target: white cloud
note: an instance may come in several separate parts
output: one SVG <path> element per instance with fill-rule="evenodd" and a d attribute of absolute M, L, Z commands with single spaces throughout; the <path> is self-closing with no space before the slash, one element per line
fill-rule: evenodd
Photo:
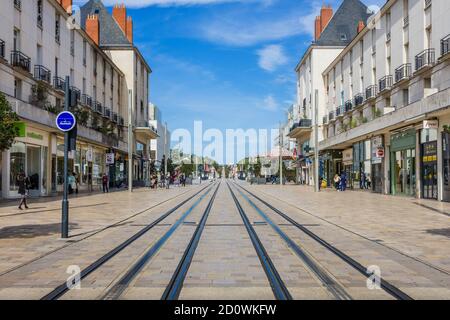
<path fill-rule="evenodd" d="M 269 95 L 264 98 L 262 107 L 264 110 L 271 111 L 277 111 L 279 108 L 279 104 L 272 95 Z"/>
<path fill-rule="evenodd" d="M 259 56 L 259 61 L 258 63 L 261 68 L 267 71 L 271 72 L 275 70 L 280 66 L 286 64 L 288 60 L 285 54 L 282 46 L 278 45 L 269 45 L 256 52 Z"/>

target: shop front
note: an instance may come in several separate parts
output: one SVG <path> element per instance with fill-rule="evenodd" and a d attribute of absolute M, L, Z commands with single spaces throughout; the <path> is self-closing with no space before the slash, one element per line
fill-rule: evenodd
<path fill-rule="evenodd" d="M 442 200 L 445 201 L 450 202 L 450 131 L 447 127 L 442 134 L 442 157 L 443 161 L 442 166 L 443 188 L 443 196 Z"/>
<path fill-rule="evenodd" d="M 347 179 L 346 178 L 347 184 L 346 188 L 352 189 L 353 187 L 353 178 L 352 180 L 353 172 L 353 148 L 348 148 L 350 149 L 347 149 L 342 152 L 343 156 L 343 170 Z"/>
<path fill-rule="evenodd" d="M 391 190 L 393 195 L 415 196 L 416 192 L 416 132 L 414 128 L 410 130 L 394 134 L 391 137 L 391 147 L 390 145 L 391 157 L 390 169 L 391 175 Z"/>
<path fill-rule="evenodd" d="M 367 175 L 367 179 L 368 183 L 371 187 L 372 191 L 376 193 L 383 193 L 384 170 L 383 166 L 385 155 L 384 141 L 383 136 L 378 136 L 371 139 L 371 145 L 371 175 Z"/>
<path fill-rule="evenodd" d="M 323 161 L 323 174 L 322 178 L 327 182 L 327 186 L 330 187 L 334 185 L 334 177 L 337 173 L 340 175 L 343 169 L 343 155 L 342 151 L 336 150 L 331 150 L 323 153 L 321 157 L 321 161 Z"/>
<path fill-rule="evenodd" d="M 355 189 L 360 189 L 367 190 L 371 189 L 371 179 L 372 175 L 371 168 L 371 140 L 364 140 L 366 141 L 361 141 L 353 145 L 353 175 L 352 173 L 353 187 Z"/>
<path fill-rule="evenodd" d="M 18 174 L 23 173 L 30 178 L 30 191 L 29 196 L 34 197 L 45 196 L 49 194 L 48 175 L 49 143 L 49 134 L 22 121 L 19 125 L 20 132 L 10 149 L 4 152 L 1 157 L 2 187 L 2 193 L 4 198 L 16 198 L 20 196 L 18 192 L 19 187 L 17 180 Z"/>
<path fill-rule="evenodd" d="M 420 138 L 421 146 L 421 170 L 422 192 L 422 197 L 425 199 L 431 199 L 438 200 L 438 171 L 437 152 L 438 148 L 437 143 L 437 137 L 438 133 L 437 129 L 438 125 L 436 120 L 435 128 L 425 128 L 421 130 Z"/>

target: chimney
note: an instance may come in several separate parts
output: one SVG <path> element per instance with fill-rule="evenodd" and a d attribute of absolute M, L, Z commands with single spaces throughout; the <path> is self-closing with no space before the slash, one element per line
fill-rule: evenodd
<path fill-rule="evenodd" d="M 124 4 L 115 4 L 113 8 L 113 17 L 116 21 L 119 26 L 125 35 L 127 35 L 127 23 L 126 12 L 126 8 Z"/>
<path fill-rule="evenodd" d="M 320 20 L 321 24 L 321 32 L 323 32 L 330 21 L 333 15 L 333 10 L 331 6 L 323 6 L 321 10 Z"/>
<path fill-rule="evenodd" d="M 60 5 L 64 8 L 67 13 L 72 14 L 72 9 L 73 1 L 71 0 L 59 0 Z"/>
<path fill-rule="evenodd" d="M 321 25 L 320 18 L 318 15 L 315 20 L 315 40 L 316 42 L 319 38 L 321 34 Z"/>
<path fill-rule="evenodd" d="M 99 45 L 99 32 L 100 34 L 99 27 L 99 22 L 98 15 L 88 15 L 86 22 L 86 32 L 94 42 L 98 45 Z"/>
<path fill-rule="evenodd" d="M 359 21 L 357 29 L 357 33 L 360 33 L 365 27 L 365 25 L 363 21 Z"/>
<path fill-rule="evenodd" d="M 127 38 L 132 45 L 133 41 L 133 24 L 132 17 L 127 17 L 127 22 L 126 31 L 127 29 L 126 36 Z"/>

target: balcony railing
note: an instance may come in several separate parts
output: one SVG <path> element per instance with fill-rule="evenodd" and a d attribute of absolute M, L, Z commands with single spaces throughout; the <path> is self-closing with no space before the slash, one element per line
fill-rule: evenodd
<path fill-rule="evenodd" d="M 353 109 L 353 104 L 352 100 L 348 100 L 347 102 L 346 100 L 344 107 L 345 105 L 345 112 L 351 112 Z"/>
<path fill-rule="evenodd" d="M 4 41 L 0 39 L 0 58 L 3 58 L 4 60 L 5 56 L 5 43 Z"/>
<path fill-rule="evenodd" d="M 372 85 L 366 88 L 366 100 L 370 100 L 371 99 L 376 98 L 377 92 L 377 87 L 376 85 Z"/>
<path fill-rule="evenodd" d="M 442 56 L 446 55 L 450 53 L 450 35 L 447 36 L 441 40 L 441 56 Z"/>
<path fill-rule="evenodd" d="M 91 108 L 92 108 L 92 99 L 89 95 L 85 94 L 82 94 L 81 97 L 81 102 L 82 104 Z"/>
<path fill-rule="evenodd" d="M 14 7 L 19 10 L 21 10 L 21 0 L 14 0 Z"/>
<path fill-rule="evenodd" d="M 121 116 L 119 116 L 119 123 L 122 127 L 123 126 L 125 125 L 124 118 Z"/>
<path fill-rule="evenodd" d="M 426 49 L 420 53 L 415 57 L 415 61 L 416 71 L 418 71 L 425 67 L 430 66 L 432 66 L 435 62 L 435 50 L 433 49 Z"/>
<path fill-rule="evenodd" d="M 409 24 L 409 16 L 405 16 L 403 20 L 403 27 L 407 27 Z"/>
<path fill-rule="evenodd" d="M 393 83 L 393 78 L 391 75 L 387 75 L 379 80 L 379 92 L 384 92 L 382 91 L 388 90 L 392 87 Z"/>
<path fill-rule="evenodd" d="M 53 80 L 53 87 L 58 90 L 63 91 L 65 91 L 65 83 L 64 79 L 63 79 L 59 77 L 54 77 Z"/>
<path fill-rule="evenodd" d="M 118 114 L 116 112 L 112 112 L 112 120 L 114 123 L 118 123 Z"/>
<path fill-rule="evenodd" d="M 344 112 L 344 106 L 340 106 L 336 108 L 336 117 L 338 117 L 343 116 Z"/>
<path fill-rule="evenodd" d="M 408 79 L 411 75 L 411 68 L 412 68 L 410 63 L 406 63 L 399 67 L 395 70 L 395 82 L 397 83 L 403 80 Z"/>
<path fill-rule="evenodd" d="M 100 114 L 103 114 L 103 107 L 101 103 L 97 102 L 95 102 L 95 111 Z"/>
<path fill-rule="evenodd" d="M 104 113 L 103 116 L 107 118 L 111 118 L 111 112 L 110 108 L 105 107 L 104 109 Z"/>
<path fill-rule="evenodd" d="M 76 100 L 77 102 L 81 102 L 81 92 L 77 87 L 73 86 L 69 89 L 71 89 L 72 94 L 76 95 Z"/>
<path fill-rule="evenodd" d="M 364 102 L 364 95 L 362 93 L 358 93 L 360 94 L 355 95 L 354 100 L 355 107 L 361 106 Z"/>
<path fill-rule="evenodd" d="M 36 80 L 48 82 L 46 83 L 50 84 L 51 82 L 51 71 L 45 67 L 41 65 L 35 65 L 34 70 L 34 77 Z"/>
<path fill-rule="evenodd" d="M 328 117 L 329 121 L 331 121 L 335 119 L 335 115 L 334 111 L 330 111 L 332 112 L 329 112 Z"/>
<path fill-rule="evenodd" d="M 11 64 L 16 67 L 18 67 L 28 72 L 30 72 L 31 64 L 31 59 L 20 51 L 12 51 L 11 54 Z"/>
<path fill-rule="evenodd" d="M 425 8 L 426 9 L 431 6 L 432 2 L 432 0 L 424 0 Z"/>

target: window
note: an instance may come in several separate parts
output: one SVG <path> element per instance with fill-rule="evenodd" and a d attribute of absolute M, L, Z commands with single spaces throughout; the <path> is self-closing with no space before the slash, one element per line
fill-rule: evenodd
<path fill-rule="evenodd" d="M 56 14 L 55 19 L 55 40 L 59 45 L 60 43 L 60 15 L 58 14 Z"/>
<path fill-rule="evenodd" d="M 346 41 L 347 39 L 347 38 L 346 34 L 341 34 L 340 37 L 341 41 Z"/>
<path fill-rule="evenodd" d="M 87 42 L 84 38 L 83 43 L 83 65 L 86 66 L 87 62 Z"/>
<path fill-rule="evenodd" d="M 43 27 L 43 0 L 38 0 L 37 3 L 37 26 L 42 29 Z"/>
<path fill-rule="evenodd" d="M 73 57 L 75 53 L 75 32 L 72 28 L 72 30 L 70 30 L 70 53 Z"/>
<path fill-rule="evenodd" d="M 16 78 L 14 82 L 14 96 L 15 98 L 20 100 L 21 99 L 22 87 L 22 82 L 21 80 Z"/>
<path fill-rule="evenodd" d="M 20 51 L 20 30 L 16 29 L 14 29 L 14 33 L 13 48 L 14 51 Z"/>
<path fill-rule="evenodd" d="M 405 106 L 409 105 L 409 90 L 407 89 L 403 89 L 403 106 Z"/>
<path fill-rule="evenodd" d="M 58 63 L 58 58 L 55 58 L 55 77 L 58 77 L 58 66 L 59 68 Z"/>

